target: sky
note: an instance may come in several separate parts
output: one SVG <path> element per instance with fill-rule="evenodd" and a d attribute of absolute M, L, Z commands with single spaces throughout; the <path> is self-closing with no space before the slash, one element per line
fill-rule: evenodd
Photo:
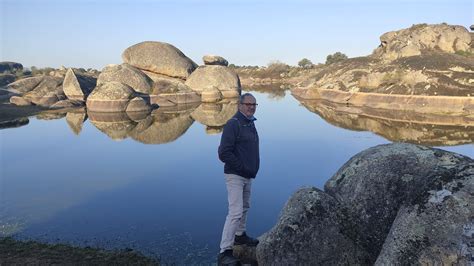
<path fill-rule="evenodd" d="M 121 54 L 127 47 L 143 41 L 160 41 L 172 44 L 198 64 L 203 64 L 202 55 L 213 54 L 223 56 L 232 64 L 263 66 L 277 60 L 294 66 L 303 58 L 308 58 L 314 63 L 324 63 L 327 55 L 340 51 L 350 57 L 369 55 L 380 44 L 379 37 L 385 32 L 398 30 L 420 23 L 434 24 L 443 22 L 468 28 L 474 21 L 474 0 L 340 0 L 312 1 L 246 0 L 234 1 L 216 0 L 154 1 L 150 0 L 118 1 L 104 0 L 100 1 L 84 0 L 0 0 L 0 61 L 12 61 L 21 63 L 26 67 L 77 67 L 101 69 L 107 65 L 122 63 Z"/>

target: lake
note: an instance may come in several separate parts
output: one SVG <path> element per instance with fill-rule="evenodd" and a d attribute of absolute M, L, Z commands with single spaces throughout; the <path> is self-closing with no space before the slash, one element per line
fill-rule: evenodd
<path fill-rule="evenodd" d="M 165 264 L 214 263 L 218 252 L 221 233 L 227 210 L 223 165 L 217 157 L 221 126 L 236 110 L 236 104 L 218 105 L 207 104 L 159 111 L 153 117 L 128 117 L 120 115 L 89 114 L 84 123 L 85 113 L 70 113 L 66 115 L 43 115 L 29 118 L 28 124 L 15 128 L 7 128 L 0 131 L 1 158 L 0 187 L 0 236 L 13 236 L 19 239 L 31 239 L 53 243 L 69 243 L 74 245 L 107 248 L 132 248 L 159 259 Z M 346 161 L 359 152 L 375 145 L 399 141 L 419 142 L 474 157 L 473 126 L 437 127 L 406 123 L 386 123 L 382 121 L 334 115 L 331 122 L 326 109 L 312 110 L 311 104 L 306 108 L 286 91 L 286 95 L 253 92 L 259 104 L 255 116 L 260 139 L 261 167 L 252 189 L 251 207 L 248 217 L 248 234 L 258 236 L 267 231 L 276 223 L 280 211 L 290 196 L 298 189 L 305 186 L 314 186 L 322 189 L 325 183 Z M 410 138 L 397 139 L 397 134 L 383 134 L 398 128 L 411 132 Z M 383 126 L 372 130 L 380 135 L 365 130 L 376 122 Z M 426 140 L 427 135 L 435 137 L 435 141 Z M 340 118 L 351 123 L 336 121 Z M 308 110 L 319 112 L 320 116 Z"/>

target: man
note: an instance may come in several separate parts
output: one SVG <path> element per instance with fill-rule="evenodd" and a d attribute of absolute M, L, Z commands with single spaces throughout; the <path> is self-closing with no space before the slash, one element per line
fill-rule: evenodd
<path fill-rule="evenodd" d="M 220 160 L 225 163 L 224 170 L 228 195 L 228 214 L 224 225 L 220 247 L 220 253 L 218 257 L 218 265 L 231 265 L 239 262 L 233 255 L 233 245 L 241 245 L 256 246 L 259 241 L 246 235 L 246 222 L 247 212 L 250 206 L 251 183 L 258 171 L 260 162 L 259 153 L 259 138 L 254 123 L 255 119 L 254 115 L 257 105 L 255 97 L 249 93 L 245 93 L 240 97 L 238 109 L 237 113 L 228 121 L 224 127 L 218 152 Z"/>

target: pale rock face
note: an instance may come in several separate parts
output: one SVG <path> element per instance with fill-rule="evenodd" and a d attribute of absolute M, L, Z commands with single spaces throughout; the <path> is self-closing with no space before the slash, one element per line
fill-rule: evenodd
<path fill-rule="evenodd" d="M 44 76 L 40 83 L 31 90 L 23 94 L 23 98 L 27 99 L 33 103 L 39 105 L 45 106 L 49 106 L 53 104 L 59 100 L 62 100 L 66 98 L 63 91 L 62 84 L 63 79 L 61 78 L 46 76 Z"/>
<path fill-rule="evenodd" d="M 152 87 L 150 95 L 158 95 L 164 93 L 172 93 L 187 92 L 192 90 L 189 87 L 185 85 L 183 80 L 178 78 L 174 78 L 160 74 L 159 74 L 144 70 L 141 71 L 152 80 Z"/>
<path fill-rule="evenodd" d="M 238 76 L 230 69 L 226 67 L 222 66 L 214 65 L 208 66 L 202 66 L 195 70 L 192 74 L 186 81 L 185 84 L 195 91 L 199 93 L 213 88 L 217 88 L 223 95 L 225 98 L 228 95 L 236 96 L 240 95 L 241 87 L 240 80 Z M 230 94 L 226 94 L 227 91 Z"/>
<path fill-rule="evenodd" d="M 380 37 L 381 43 L 380 47 L 375 50 L 373 54 L 376 57 L 391 61 L 399 58 L 420 55 L 423 51 L 430 50 L 439 50 L 444 52 L 453 53 L 457 51 L 466 51 L 470 49 L 471 37 L 467 29 L 461 26 L 456 26 L 443 24 L 428 25 L 424 24 L 413 25 L 411 28 L 385 33 Z"/>
<path fill-rule="evenodd" d="M 126 112 L 144 112 L 148 111 L 148 113 L 151 109 L 150 105 L 141 97 L 136 97 L 131 100 L 130 101 L 127 107 Z"/>
<path fill-rule="evenodd" d="M 205 65 L 215 65 L 228 66 L 228 61 L 222 57 L 221 56 L 213 55 L 207 55 L 203 56 L 203 61 Z"/>
<path fill-rule="evenodd" d="M 192 60 L 187 57 L 178 49 L 169 43 L 159 42 L 147 41 L 139 43 L 127 48 L 122 54 L 122 58 L 124 62 L 129 64 L 142 70 L 145 70 L 164 75 L 177 78 L 186 79 L 194 70 L 197 66 Z"/>
<path fill-rule="evenodd" d="M 119 65 L 111 65 L 104 68 L 98 78 L 97 83 L 99 85 L 103 83 L 110 82 L 119 82 L 125 84 L 129 86 L 137 92 L 140 92 L 146 94 L 150 94 L 152 86 L 153 81 L 146 75 L 138 69 L 128 64 L 123 64 Z"/>
<path fill-rule="evenodd" d="M 63 85 L 63 90 L 68 99 L 75 100 L 85 101 L 86 98 L 95 87 L 96 85 L 96 79 L 85 75 L 80 73 L 76 73 L 72 68 L 69 68 L 66 73 L 64 78 Z"/>
<path fill-rule="evenodd" d="M 19 80 L 9 84 L 6 89 L 11 92 L 21 94 L 26 93 L 34 89 L 43 80 L 44 76 L 37 76 L 28 78 L 21 79 Z"/>
<path fill-rule="evenodd" d="M 12 96 L 10 99 L 10 103 L 11 103 L 18 106 L 27 106 L 32 105 L 32 103 L 26 99 L 23 98 L 19 96 Z"/>

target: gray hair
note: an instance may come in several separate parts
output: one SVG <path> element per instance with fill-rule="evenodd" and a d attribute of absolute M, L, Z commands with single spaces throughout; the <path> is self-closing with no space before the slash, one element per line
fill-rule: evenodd
<path fill-rule="evenodd" d="M 244 101 L 245 97 L 249 97 L 248 96 L 255 98 L 251 93 L 245 93 L 241 95 L 239 99 L 239 103 L 242 103 Z"/>

